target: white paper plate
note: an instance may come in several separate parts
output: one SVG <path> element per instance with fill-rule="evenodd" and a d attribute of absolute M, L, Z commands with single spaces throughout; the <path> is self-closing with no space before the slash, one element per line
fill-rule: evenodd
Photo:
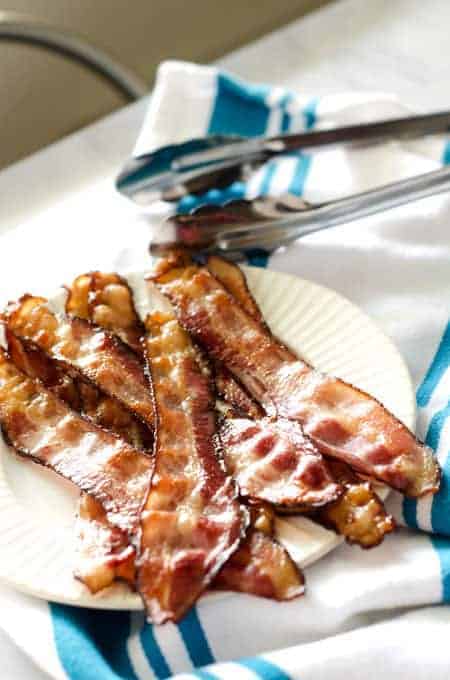
<path fill-rule="evenodd" d="M 292 276 L 254 268 L 246 268 L 249 284 L 272 330 L 288 345 L 316 367 L 345 379 L 375 396 L 409 427 L 414 427 L 415 413 L 414 393 L 405 363 L 393 344 L 366 315 L 348 301 L 330 290 Z M 72 575 L 74 563 L 74 515 L 78 492 L 71 484 L 65 482 L 51 472 L 17 457 L 0 439 L 0 580 L 24 592 L 53 601 L 91 607 L 125 609 L 141 609 L 140 597 L 120 583 L 93 597 Z M 317 560 L 342 541 L 333 533 L 304 518 L 278 520 L 278 535 L 302 567 Z M 149 294 L 142 275 L 136 274 L 128 277 L 135 294 L 137 306 L 141 313 L 158 304 Z M 61 291 L 51 300 L 57 307 L 61 302 Z"/>

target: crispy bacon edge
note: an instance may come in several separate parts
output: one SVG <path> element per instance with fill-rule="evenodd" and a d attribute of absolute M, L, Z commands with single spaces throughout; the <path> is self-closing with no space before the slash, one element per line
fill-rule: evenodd
<path fill-rule="evenodd" d="M 152 452 L 153 436 L 151 429 L 125 407 L 118 400 L 103 393 L 93 384 L 85 380 L 77 373 L 69 373 L 51 359 L 36 345 L 31 345 L 17 337 L 9 328 L 5 328 L 5 333 L 9 356 L 17 367 L 30 378 L 39 380 L 59 398 L 80 414 L 88 418 L 97 425 L 113 432 L 137 449 Z"/>
<path fill-rule="evenodd" d="M 375 547 L 383 541 L 385 535 L 394 531 L 396 525 L 392 516 L 387 513 L 382 501 L 371 485 L 369 481 L 363 481 L 345 464 L 338 461 L 330 461 L 329 465 L 334 479 L 338 480 L 344 487 L 344 493 L 337 501 L 317 510 L 312 516 L 317 521 L 324 526 L 331 529 L 344 536 L 348 544 L 356 544 L 365 549 Z"/>
<path fill-rule="evenodd" d="M 67 314 L 88 320 L 98 326 L 115 334 L 137 354 L 141 357 L 142 351 L 141 341 L 145 331 L 144 326 L 135 309 L 132 291 L 127 281 L 117 273 L 106 273 L 98 271 L 93 271 L 77 277 L 67 289 L 68 293 L 66 304 L 66 310 Z"/>
<path fill-rule="evenodd" d="M 180 326 L 172 314 L 156 312 L 147 316 L 144 352 L 153 390 L 157 419 L 155 446 L 155 470 L 147 499 L 141 517 L 141 538 L 138 561 L 138 589 L 143 598 L 150 620 L 156 623 L 179 620 L 213 580 L 217 573 L 239 546 L 247 524 L 247 515 L 237 499 L 237 490 L 233 480 L 226 473 L 217 449 L 215 402 L 209 376 L 203 371 L 189 336 Z"/>
<path fill-rule="evenodd" d="M 88 587 L 90 592 L 94 594 L 110 586 L 116 581 L 125 581 L 134 591 L 135 587 L 136 568 L 135 564 L 136 550 L 127 534 L 109 522 L 103 506 L 89 494 L 82 493 L 79 500 L 75 529 L 77 540 L 76 553 L 77 557 L 74 576 Z"/>
<path fill-rule="evenodd" d="M 207 260 L 206 265 L 209 270 L 251 316 L 263 322 L 262 315 L 256 302 L 251 294 L 244 274 L 238 266 L 218 256 L 210 256 Z M 260 406 L 222 363 L 215 361 L 214 366 L 216 388 L 220 396 L 238 412 L 254 419 L 263 418 L 264 412 Z"/>
<path fill-rule="evenodd" d="M 131 536 L 138 526 L 141 507 L 149 486 L 153 465 L 149 457 L 138 451 L 110 432 L 100 428 L 73 411 L 40 383 L 31 379 L 18 369 L 3 349 L 0 349 L 0 424 L 6 440 L 20 455 L 52 469 L 94 497 L 104 508 L 111 523 Z"/>
<path fill-rule="evenodd" d="M 160 290 L 171 301 L 182 324 L 205 350 L 224 364 L 271 416 L 276 415 L 299 421 L 322 453 L 347 463 L 357 471 L 380 480 L 411 497 L 417 497 L 438 491 L 440 479 L 439 467 L 430 448 L 419 442 L 407 428 L 371 396 L 341 380 L 323 375 L 295 356 L 273 337 L 265 327 L 252 317 L 248 315 L 206 268 L 191 265 L 178 267 L 170 262 L 162 265 L 152 278 Z"/>
<path fill-rule="evenodd" d="M 258 321 L 265 325 L 265 321 L 259 307 L 250 291 L 245 274 L 239 266 L 218 256 L 211 256 L 207 259 L 206 266 L 216 280 L 218 280 L 230 294 L 242 307 L 248 314 Z"/>
<path fill-rule="evenodd" d="M 76 411 L 86 416 L 96 424 L 118 435 L 133 447 L 143 451 L 151 450 L 153 436 L 149 429 L 118 402 L 111 397 L 101 394 L 98 389 L 89 383 L 85 383 L 77 376 L 71 377 L 36 347 L 29 347 L 9 330 L 5 332 L 10 357 L 16 366 L 30 378 L 39 380 L 58 397 Z M 93 594 L 109 586 L 116 580 L 125 580 L 133 589 L 135 576 L 135 550 L 126 534 L 108 521 L 105 511 L 99 502 L 91 496 L 82 492 L 78 503 L 76 525 L 77 544 L 76 549 L 77 560 L 74 572 L 76 578 L 83 582 Z"/>
<path fill-rule="evenodd" d="M 19 338 L 36 345 L 67 371 L 75 371 L 107 394 L 115 398 L 152 428 L 154 417 L 153 404 L 146 376 L 138 358 L 117 336 L 95 326 L 83 318 L 56 315 L 48 308 L 46 299 L 25 295 L 18 302 L 9 305 L 4 315 L 5 325 Z"/>
<path fill-rule="evenodd" d="M 224 568 L 220 571 L 213 584 L 215 588 L 223 590 L 231 590 L 251 594 L 279 601 L 287 601 L 303 595 L 305 591 L 304 578 L 302 573 L 284 548 L 272 536 L 268 536 L 263 532 L 250 528 L 246 539 L 238 550 L 231 557 Z"/>
<path fill-rule="evenodd" d="M 81 495 L 77 516 L 77 563 L 74 574 L 94 593 L 110 585 L 116 580 L 125 580 L 134 589 L 136 571 L 135 562 L 136 552 L 124 537 L 118 537 L 116 528 L 109 523 L 101 507 L 91 497 Z M 142 355 L 141 339 L 146 331 L 135 309 L 133 295 L 127 281 L 116 273 L 106 273 L 95 271 L 78 276 L 67 289 L 66 311 L 68 315 L 86 319 L 120 337 L 141 359 Z M 143 425 L 144 433 L 137 423 L 132 423 L 135 427 L 131 429 L 141 441 L 140 447 L 152 452 L 152 437 L 146 435 L 151 432 Z M 114 432 L 123 436 L 124 427 L 116 419 L 104 424 Z M 133 445 L 137 446 L 136 441 L 131 441 Z"/>

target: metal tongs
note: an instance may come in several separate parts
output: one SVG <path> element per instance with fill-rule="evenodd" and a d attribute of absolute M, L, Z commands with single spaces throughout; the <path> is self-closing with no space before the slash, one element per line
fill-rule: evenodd
<path fill-rule="evenodd" d="M 131 159 L 125 166 L 116 180 L 116 187 L 122 194 L 141 205 L 147 205 L 155 200 L 176 201 L 188 194 L 201 194 L 211 189 L 226 186 L 245 175 L 247 171 L 275 156 L 296 150 L 318 151 L 329 146 L 345 144 L 352 146 L 379 142 L 386 139 L 413 138 L 429 134 L 445 133 L 450 131 L 450 111 L 436 113 L 324 130 L 320 130 L 270 137 L 243 138 L 238 136 L 218 135 L 210 136 L 160 148 L 153 152 Z"/>
<path fill-rule="evenodd" d="M 187 215 L 175 215 L 164 221 L 150 246 L 151 254 L 160 255 L 177 246 L 204 253 L 220 252 L 235 257 L 248 250 L 259 249 L 271 251 L 303 236 L 358 219 L 423 198 L 450 190 L 450 166 L 441 169 L 328 203 L 313 205 L 293 195 L 234 201 L 222 206 L 204 206 Z"/>
<path fill-rule="evenodd" d="M 211 189 L 224 187 L 236 180 L 245 178 L 249 171 L 272 157 L 289 151 L 303 149 L 316 150 L 338 144 L 359 145 L 397 138 L 411 138 L 450 131 L 450 111 L 339 128 L 265 138 L 246 138 L 223 136 L 208 137 L 162 148 L 129 162 L 117 179 L 116 187 L 125 195 L 141 205 L 147 205 L 155 200 L 175 201 L 187 194 L 201 194 Z M 261 248 L 271 250 L 305 235 L 357 219 L 435 194 L 450 190 L 450 167 L 437 170 L 332 202 L 312 205 L 292 195 L 233 201 L 221 206 L 202 206 L 189 215 L 175 215 L 164 222 L 151 246 L 151 252 L 160 254 L 176 245 L 203 252 L 221 251 L 235 256 L 248 249 Z"/>

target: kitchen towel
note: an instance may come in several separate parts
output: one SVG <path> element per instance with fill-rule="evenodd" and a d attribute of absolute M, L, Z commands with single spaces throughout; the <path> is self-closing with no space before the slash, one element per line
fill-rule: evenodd
<path fill-rule="evenodd" d="M 449 488 L 450 406 L 450 201 L 445 194 L 308 237 L 272 254 L 249 253 L 250 262 L 304 277 L 335 289 L 368 312 L 395 341 L 407 362 L 417 389 L 418 434 L 436 450 L 444 472 L 441 492 L 431 499 L 407 501 L 392 493 L 388 506 L 405 528 L 388 537 L 380 547 L 370 551 L 344 545 L 305 570 L 309 590 L 304 598 L 281 604 L 237 594 L 202 599 L 180 623 L 158 627 L 145 624 L 143 614 L 81 609 L 36 600 L 0 587 L 0 626 L 51 678 L 77 680 L 150 680 L 174 676 L 185 679 L 301 680 L 422 679 L 444 680 L 450 676 L 450 650 L 444 638 L 450 614 L 445 602 L 450 601 L 450 496 Z M 293 93 L 280 88 L 245 83 L 215 68 L 168 61 L 161 65 L 146 119 L 136 145 L 135 154 L 210 133 L 259 135 L 328 127 L 401 115 L 407 112 L 394 97 L 383 94 L 345 94 L 316 98 L 308 93 Z M 436 137 L 407 143 L 391 142 L 361 149 L 330 149 L 315 155 L 292 153 L 267 163 L 244 184 L 238 182 L 223 192 L 212 191 L 200 198 L 185 197 L 177 207 L 186 212 L 199 204 L 238 197 L 291 192 L 313 202 L 339 197 L 436 168 L 450 160 L 450 149 L 445 138 Z M 19 229 L 3 237 L 0 260 L 5 281 L 9 281 L 26 237 L 30 254 L 34 243 L 52 242 L 53 263 L 66 256 L 65 273 L 92 267 L 138 269 L 149 265 L 144 245 L 148 239 L 148 222 L 141 220 L 113 194 L 112 180 L 102 194 L 115 207 L 91 235 L 89 221 L 93 216 L 93 205 L 86 209 L 86 221 L 77 219 L 76 239 L 95 239 L 89 251 L 74 248 L 67 266 L 67 240 L 54 229 L 49 215 L 41 219 L 39 230 Z M 29 280 L 39 272 L 30 255 Z M 159 215 L 171 209 L 161 203 L 153 211 Z M 97 206 L 97 217 L 104 215 L 104 204 Z M 152 209 L 145 219 L 152 222 Z M 122 228 L 128 218 L 130 229 Z"/>

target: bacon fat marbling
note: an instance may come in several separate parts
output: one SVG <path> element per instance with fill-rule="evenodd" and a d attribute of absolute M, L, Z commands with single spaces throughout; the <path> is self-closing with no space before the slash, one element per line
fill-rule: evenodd
<path fill-rule="evenodd" d="M 321 373 L 296 356 L 276 339 L 262 323 L 247 313 L 235 300 L 207 268 L 191 265 L 178 267 L 168 262 L 152 278 L 160 290 L 172 302 L 181 323 L 207 353 L 222 363 L 261 405 L 269 416 L 286 418 L 300 422 L 305 432 L 323 453 L 348 463 L 352 468 L 382 481 L 409 496 L 416 497 L 438 490 L 440 477 L 439 468 L 430 448 L 418 441 L 408 429 L 371 396 L 337 378 Z"/>

